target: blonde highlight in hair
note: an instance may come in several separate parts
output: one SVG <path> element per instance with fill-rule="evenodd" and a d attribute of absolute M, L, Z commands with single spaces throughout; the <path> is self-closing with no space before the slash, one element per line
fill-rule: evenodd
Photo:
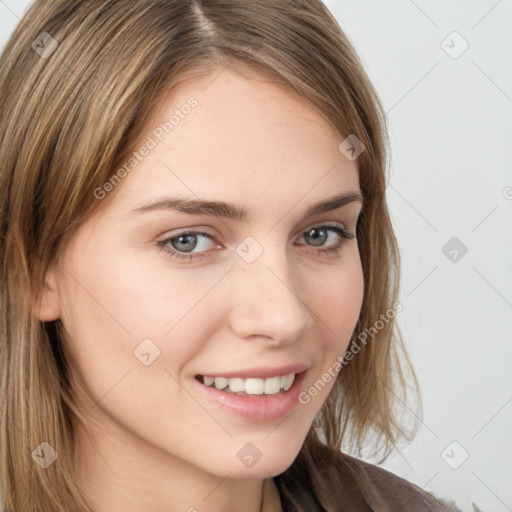
<path fill-rule="evenodd" d="M 61 321 L 42 323 L 33 313 L 45 285 L 45 279 L 78 226 L 106 201 L 95 200 L 94 191 L 108 180 L 147 127 L 148 120 L 169 91 L 192 76 L 220 66 L 256 71 L 288 86 L 318 110 L 340 135 L 340 140 L 353 133 L 367 148 L 357 159 L 364 206 L 357 233 L 364 276 L 364 300 L 353 338 L 377 321 L 398 299 L 400 260 L 386 201 L 387 132 L 383 107 L 348 38 L 320 0 L 99 0 L 55 2 L 37 0 L 25 15 L 8 42 L 0 61 L 0 160 L 0 252 L 1 256 L 0 329 L 1 483 L 5 510 L 15 512 L 60 512 L 93 510 L 74 480 L 75 469 L 73 420 L 90 421 L 80 406 L 84 394 L 83 383 L 72 381 Z M 334 510 L 338 497 L 328 482 L 314 476 L 322 464 L 318 444 L 360 452 L 370 440 L 373 454 L 383 448 L 385 457 L 400 438 L 412 436 L 400 424 L 397 409 L 407 397 L 407 374 L 417 384 L 406 353 L 400 346 L 400 333 L 393 317 L 340 372 L 333 389 L 309 433 L 301 453 L 290 469 L 276 478 L 291 510 L 307 510 L 300 488 L 309 484 L 325 510 Z M 41 470 L 30 455 L 41 442 L 47 442 L 59 452 L 58 463 Z M 45 31 L 59 44 L 51 56 L 42 59 L 32 48 L 33 41 Z"/>

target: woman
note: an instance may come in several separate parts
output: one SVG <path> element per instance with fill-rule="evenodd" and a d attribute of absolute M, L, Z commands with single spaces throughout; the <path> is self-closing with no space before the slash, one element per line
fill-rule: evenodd
<path fill-rule="evenodd" d="M 324 5 L 318 1 L 154 0 L 104 0 L 53 2 L 37 0 L 26 14 L 3 52 L 0 71 L 2 313 L 1 329 L 2 487 L 6 511 L 307 511 L 423 511 L 456 510 L 402 479 L 348 454 L 360 455 L 366 446 L 386 456 L 402 436 L 410 436 L 394 415 L 405 399 L 407 356 L 397 359 L 398 252 L 385 201 L 386 134 L 381 105 L 350 43 Z"/>

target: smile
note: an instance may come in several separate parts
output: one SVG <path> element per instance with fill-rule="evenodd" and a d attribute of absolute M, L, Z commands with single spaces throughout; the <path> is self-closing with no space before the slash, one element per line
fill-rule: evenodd
<path fill-rule="evenodd" d="M 263 379 L 264 378 L 247 378 L 235 377 L 231 378 L 207 376 L 198 376 L 198 380 L 208 387 L 213 387 L 220 391 L 241 395 L 275 395 L 289 390 L 293 385 L 295 378 L 295 373 Z"/>
<path fill-rule="evenodd" d="M 252 421 L 265 421 L 278 419 L 291 413 L 299 404 L 299 395 L 302 390 L 309 365 L 299 364 L 293 364 L 279 368 L 272 369 L 261 367 L 243 371 L 223 372 L 219 371 L 209 375 L 196 375 L 194 388 L 200 397 L 204 397 L 208 402 L 214 404 L 226 413 L 232 413 Z"/>

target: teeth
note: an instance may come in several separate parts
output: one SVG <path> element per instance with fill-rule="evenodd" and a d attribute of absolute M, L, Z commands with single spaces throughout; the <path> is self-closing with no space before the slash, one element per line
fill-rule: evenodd
<path fill-rule="evenodd" d="M 210 386 L 215 382 L 215 378 L 207 376 L 204 376 L 203 380 L 205 385 Z"/>
<path fill-rule="evenodd" d="M 203 376 L 203 383 L 207 386 L 214 387 L 218 390 L 223 390 L 227 392 L 238 393 L 245 393 L 249 395 L 275 395 L 282 391 L 288 391 L 291 387 L 295 379 L 295 374 L 292 374 L 269 378 L 268 379 L 250 378 L 245 379 L 241 378 L 229 378 L 221 377 Z"/>
<path fill-rule="evenodd" d="M 215 387 L 219 390 L 221 390 L 227 387 L 228 385 L 228 379 L 227 379 L 223 377 L 216 377 L 214 383 L 215 381 Z"/>
<path fill-rule="evenodd" d="M 248 394 L 259 395 L 263 394 L 264 390 L 264 383 L 263 379 L 253 378 L 247 378 L 249 379 L 245 379 L 245 392 Z"/>
<path fill-rule="evenodd" d="M 232 378 L 230 379 L 229 380 L 229 389 L 233 392 L 241 392 L 245 391 L 245 384 L 244 379 L 238 378 Z"/>
<path fill-rule="evenodd" d="M 267 394 L 278 394 L 281 388 L 281 377 L 275 377 L 273 378 L 265 379 L 264 384 L 264 393 Z"/>
<path fill-rule="evenodd" d="M 285 381 L 283 388 L 286 391 L 290 389 L 294 381 L 294 374 L 292 374 L 286 376 Z"/>

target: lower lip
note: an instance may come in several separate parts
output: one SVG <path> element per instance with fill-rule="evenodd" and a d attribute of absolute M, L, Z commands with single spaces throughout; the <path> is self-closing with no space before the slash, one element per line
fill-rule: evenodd
<path fill-rule="evenodd" d="M 275 395 L 254 395 L 254 397 L 244 396 L 234 394 L 220 391 L 215 388 L 204 385 L 196 379 L 194 379 L 195 384 L 199 387 L 199 392 L 240 416 L 251 420 L 260 421 L 272 420 L 280 418 L 288 414 L 297 406 L 299 397 L 305 377 L 306 371 L 296 375 L 293 385 L 289 390 Z"/>

